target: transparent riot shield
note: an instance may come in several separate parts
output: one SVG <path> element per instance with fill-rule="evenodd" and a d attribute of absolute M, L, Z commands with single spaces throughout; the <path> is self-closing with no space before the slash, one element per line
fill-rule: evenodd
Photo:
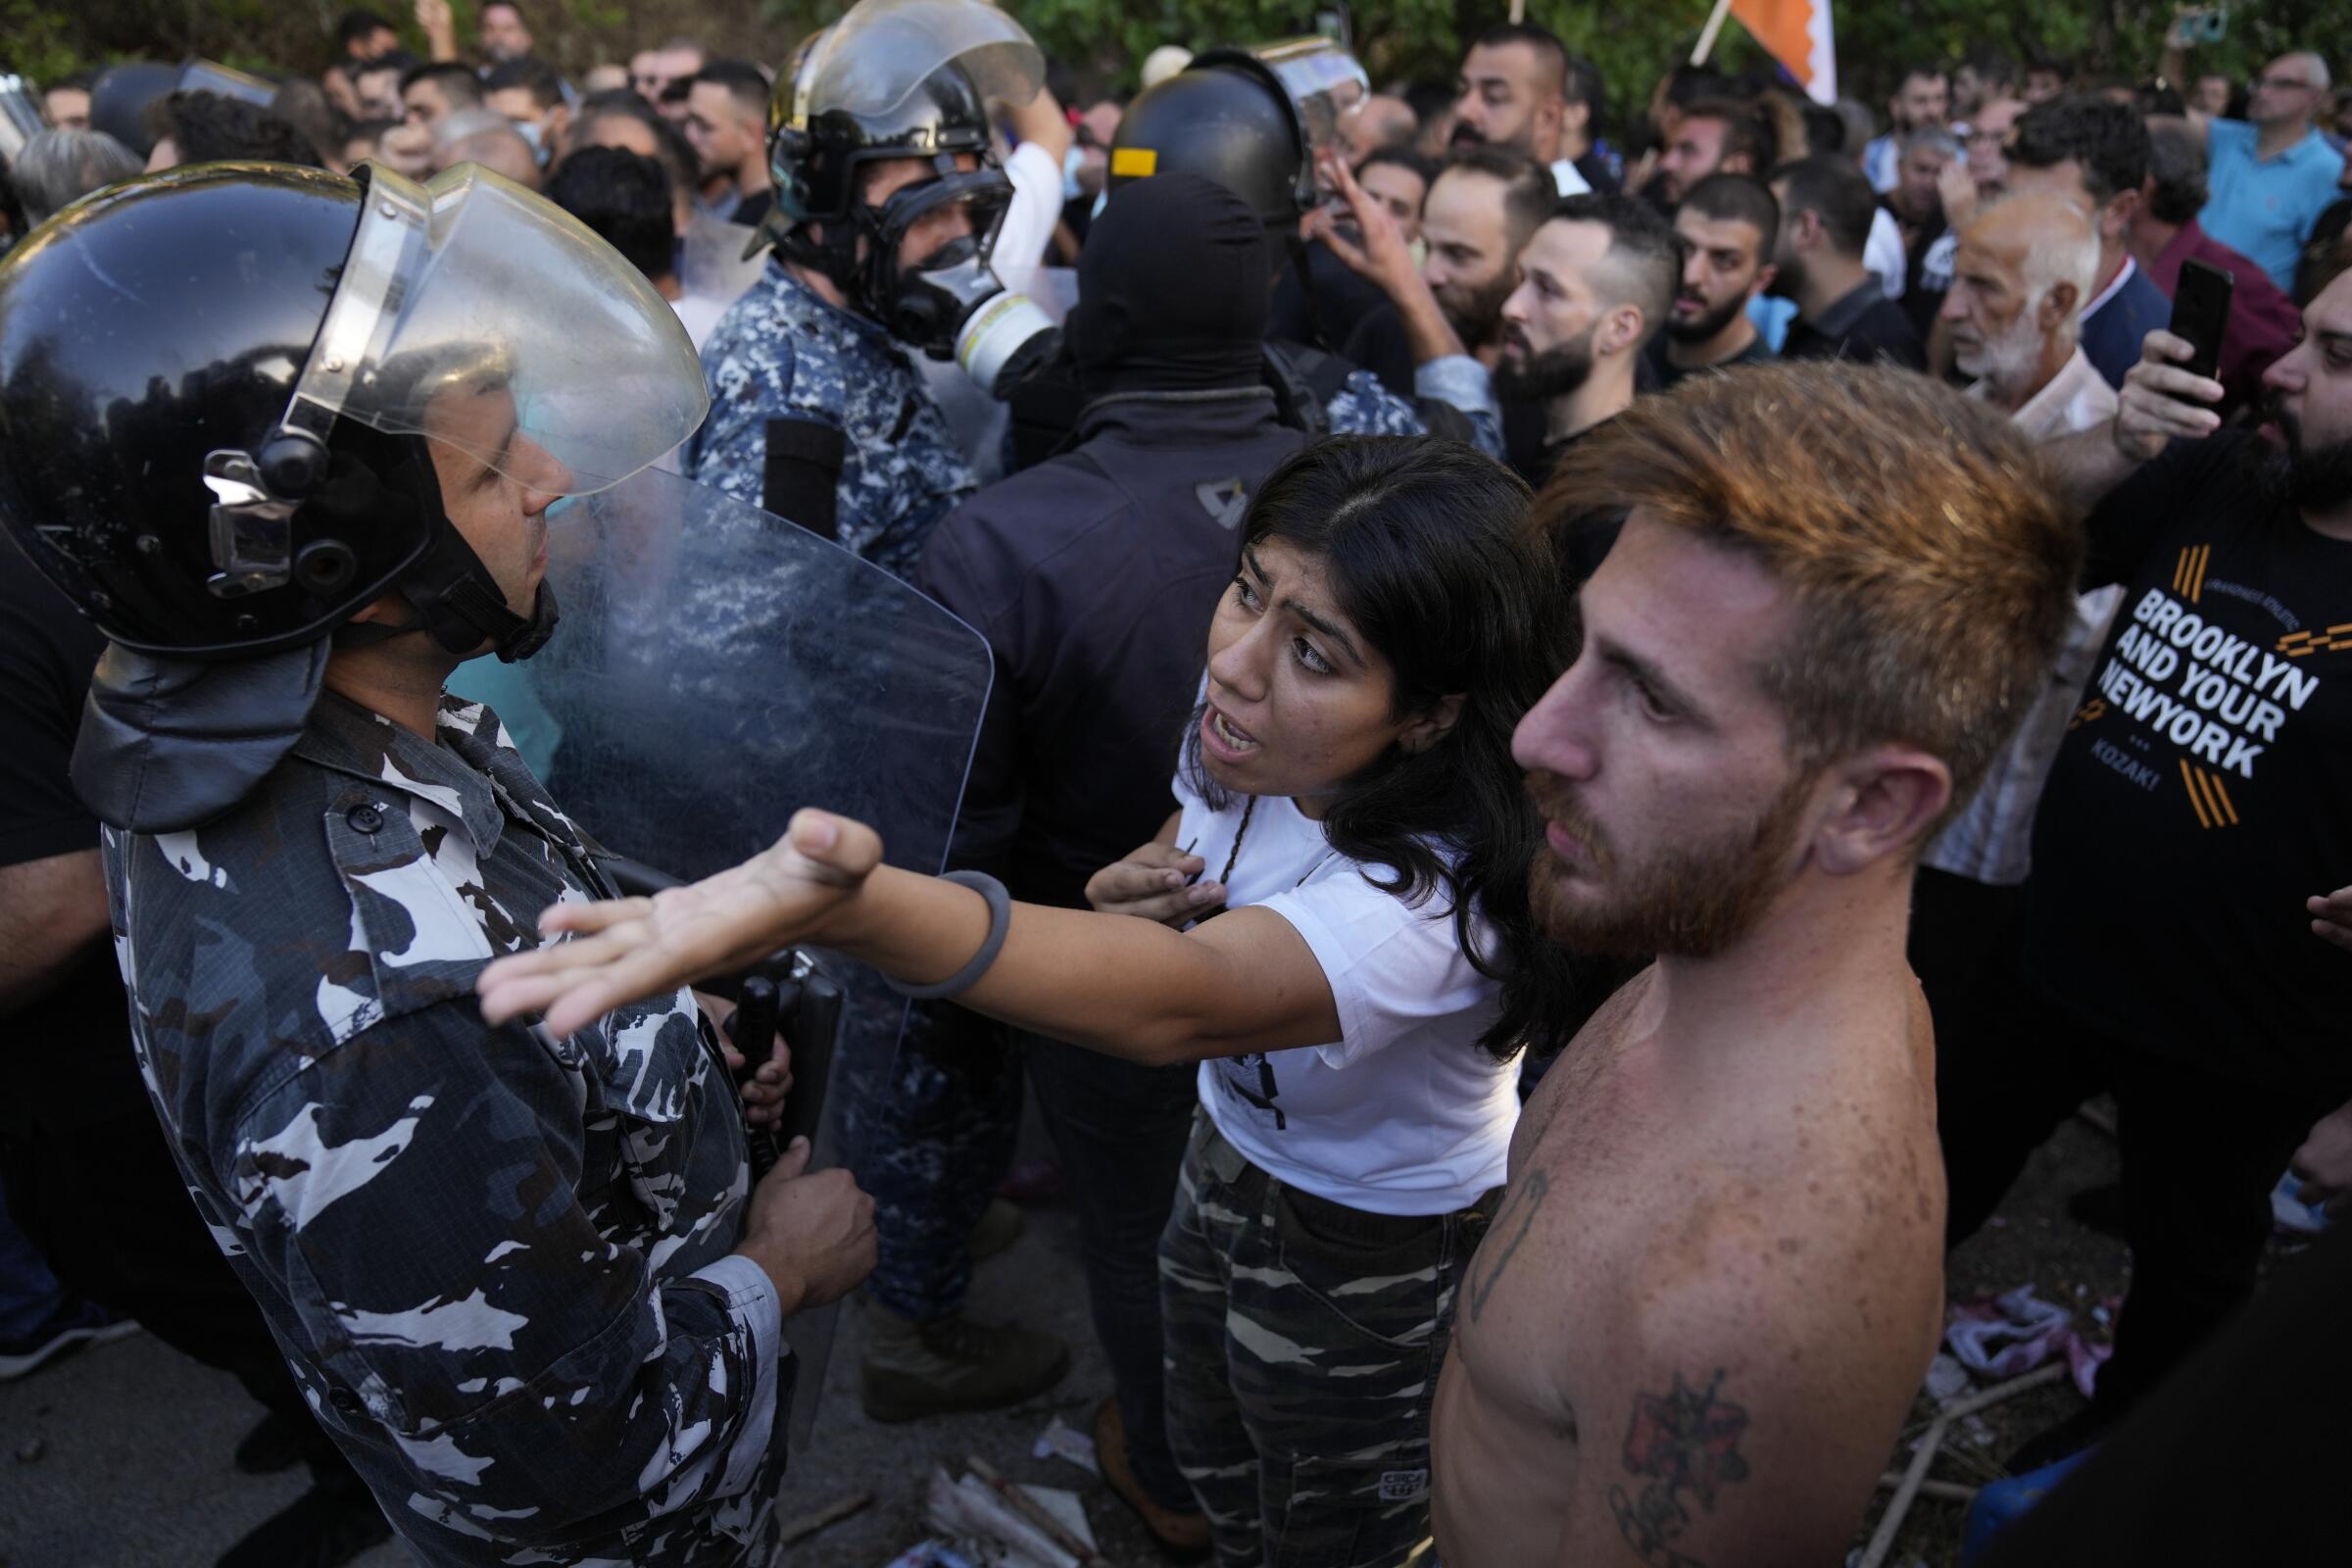
<path fill-rule="evenodd" d="M 555 799 L 597 842 L 655 870 L 692 881 L 772 845 L 797 808 L 816 805 L 874 825 L 890 864 L 929 874 L 942 870 L 993 669 L 988 645 L 971 627 L 883 570 L 784 519 L 671 474 L 652 470 L 550 512 L 548 578 L 563 611 L 559 631 L 539 655 L 514 667 L 554 735 L 547 781 Z M 872 972 L 836 956 L 821 956 L 843 990 L 839 1051 L 861 1057 L 848 1077 L 888 1083 L 907 1005 Z M 831 1309 L 789 1319 L 786 1332 L 799 1357 L 792 1431 L 805 1443 L 831 1340 Z M 839 1094 L 812 1137 L 818 1163 L 843 1163 Z"/>

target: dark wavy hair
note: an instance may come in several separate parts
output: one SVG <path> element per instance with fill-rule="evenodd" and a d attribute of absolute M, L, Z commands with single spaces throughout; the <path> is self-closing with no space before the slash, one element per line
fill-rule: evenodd
<path fill-rule="evenodd" d="M 1531 492 L 1513 472 L 1458 442 L 1429 437 L 1337 437 L 1314 443 L 1287 460 L 1260 483 L 1240 528 L 1242 548 L 1276 539 L 1318 559 L 1348 620 L 1388 662 L 1394 676 L 1393 717 L 1420 714 L 1450 694 L 1462 696 L 1460 715 L 1441 740 L 1415 755 L 1395 744 L 1339 788 L 1322 820 L 1328 840 L 1376 886 L 1413 904 L 1443 889 L 1463 950 L 1480 972 L 1502 983 L 1502 1011 L 1479 1044 L 1505 1060 L 1523 1047 L 1555 1050 L 1591 1008 L 1590 977 L 1542 931 L 1531 906 L 1529 878 L 1544 831 L 1509 750 L 1516 723 L 1568 662 L 1572 617 L 1561 572 L 1543 536 L 1525 526 Z M 1231 801 L 1202 766 L 1197 710 L 1181 760 L 1189 782 L 1216 808 Z M 1477 941 L 1474 920 L 1483 913 L 1493 944 Z"/>

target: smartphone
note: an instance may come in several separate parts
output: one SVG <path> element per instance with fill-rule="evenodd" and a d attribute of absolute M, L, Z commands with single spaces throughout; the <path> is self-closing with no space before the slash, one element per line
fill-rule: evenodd
<path fill-rule="evenodd" d="M 2216 376 L 2222 341 L 2233 297 L 2233 273 L 2192 259 L 2184 262 L 2178 280 L 2168 331 L 2191 343 L 2193 355 L 2184 368 L 2195 374 L 2209 378 Z"/>

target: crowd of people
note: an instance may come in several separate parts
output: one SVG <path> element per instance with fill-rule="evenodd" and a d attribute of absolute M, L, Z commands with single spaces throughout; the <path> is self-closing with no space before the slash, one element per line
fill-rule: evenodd
<path fill-rule="evenodd" d="M 2188 13 L 2144 79 L 1989 49 L 1878 69 L 1884 114 L 1760 74 L 1675 63 L 1631 109 L 1541 24 L 1495 24 L 1442 80 L 1375 82 L 1338 40 L 1183 39 L 1117 79 L 1052 62 L 994 6 L 866 0 L 779 59 L 676 36 L 567 78 L 515 0 L 346 15 L 315 75 L 127 63 L 43 85 L 0 77 L 0 516 L 22 557 L 0 580 L 0 1000 L 23 1081 L 0 1108 L 0 1377 L 136 1325 L 241 1381 L 267 1411 L 233 1457 L 315 1481 L 220 1562 L 335 1565 L 396 1533 L 426 1563 L 768 1563 L 796 1375 L 790 1321 L 855 1293 L 867 1316 L 858 1397 L 881 1423 L 1019 1404 L 1068 1376 L 1067 1344 L 965 1312 L 972 1266 L 1019 1229 L 1002 1191 L 1030 1098 L 1054 1142 L 1111 1383 L 1091 1430 L 1106 1482 L 1171 1560 L 1348 1565 L 1828 1562 L 1853 1538 L 1944 1329 L 1943 1254 L 1988 1221 L 2030 1157 L 2086 1099 L 2114 1097 L 2132 1282 L 2093 1399 L 2006 1457 L 2015 1475 L 2095 1455 L 2001 1544 L 2008 1561 L 2121 1560 L 2153 1524 L 2132 1491 L 2200 1455 L 2228 1399 L 2308 1400 L 2297 1345 L 2246 1328 L 2280 1185 L 2321 1205 L 2352 1190 L 2352 108 L 2320 53 L 2285 52 L 2245 82 L 2202 69 Z M 907 692 L 938 675 L 887 622 L 808 604 L 803 532 L 957 616 L 989 680 L 958 799 L 944 874 L 825 796 L 841 716 L 796 688 L 795 616 Z M 629 638 L 681 723 L 770 658 L 775 705 L 675 758 L 718 815 L 785 793 L 774 848 L 697 883 L 624 898 L 611 760 L 539 652 L 552 638 Z M 747 1142 L 787 1117 L 793 1042 L 738 1037 L 724 977 L 793 947 L 887 979 L 906 1013 L 858 990 L 831 1090 L 840 1164 L 796 1144 L 755 1180 Z M 650 576 L 576 595 L 584 531 L 625 565 L 656 512 L 687 529 L 755 520 L 730 570 L 654 603 Z M 2324 1539 L 2281 1469 L 2230 1560 Z M 2286 1303 L 2340 1286 L 2332 1239 L 2264 1289 Z M 784 779 L 734 795 L 729 762 Z"/>

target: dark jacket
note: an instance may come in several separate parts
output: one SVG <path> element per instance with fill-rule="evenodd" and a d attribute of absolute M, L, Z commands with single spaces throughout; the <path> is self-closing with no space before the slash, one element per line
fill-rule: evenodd
<path fill-rule="evenodd" d="M 999 875 L 1018 899 L 1083 908 L 1086 879 L 1153 835 L 1173 808 L 1169 784 L 1202 671 L 1207 628 L 1221 594 L 1238 567 L 1238 527 L 1248 493 L 1307 438 L 1278 422 L 1272 395 L 1255 389 L 1230 399 L 1176 401 L 1150 395 L 1099 403 L 1082 419 L 1075 449 L 979 491 L 940 524 L 920 561 L 915 583 L 985 635 L 997 663 L 951 861 Z"/>

